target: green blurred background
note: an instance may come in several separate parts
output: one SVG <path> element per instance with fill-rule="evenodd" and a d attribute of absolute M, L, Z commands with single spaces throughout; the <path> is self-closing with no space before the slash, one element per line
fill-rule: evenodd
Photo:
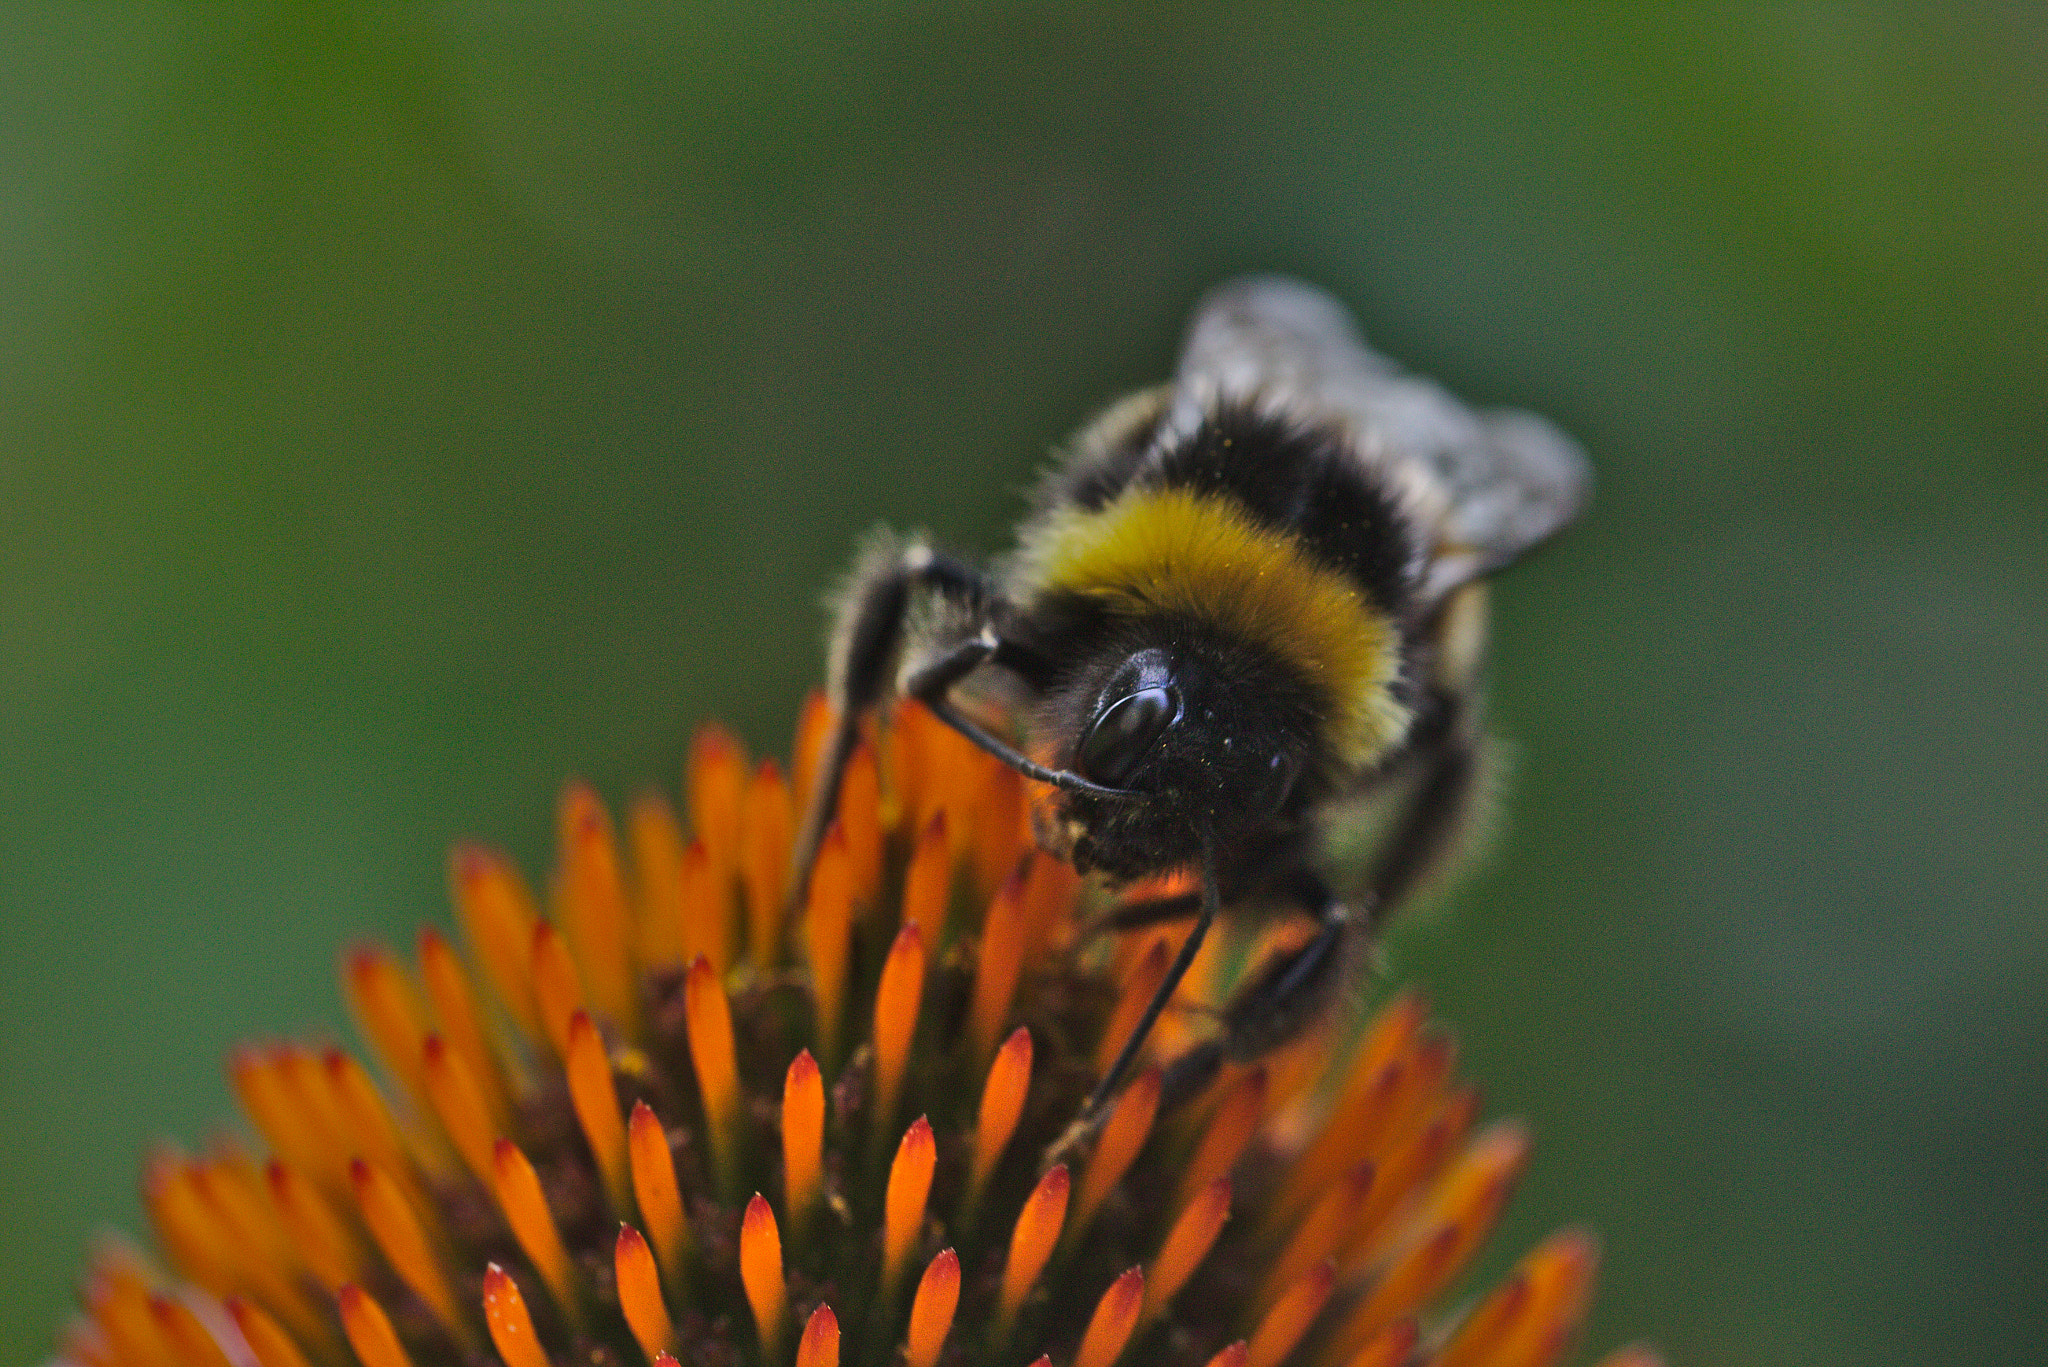
<path fill-rule="evenodd" d="M 442 852 L 473 833 L 541 863 L 557 785 L 580 773 L 616 798 L 676 775 L 691 726 L 715 714 L 775 749 L 818 662 L 819 591 L 875 521 L 925 525 L 964 549 L 997 550 L 1046 449 L 1099 403 L 1165 374 L 1190 300 L 1229 272 L 1287 269 L 1338 291 L 1383 348 L 1478 399 L 1538 407 L 1586 441 L 1603 480 L 1592 518 L 1502 585 L 1495 713 L 1520 768 L 1496 857 L 1446 910 L 1396 937 L 1395 967 L 1432 990 L 1498 1110 L 1530 1116 L 1540 1143 L 1492 1263 L 1566 1220 L 1596 1225 L 1608 1257 L 1591 1343 L 1649 1336 L 1682 1364 L 2020 1362 L 2048 1336 L 2048 723 L 2048 10 L 1959 8 L 1894 18 L 1846 9 L 1503 16 L 1492 10 L 942 10 L 885 6 L 712 18 L 649 7 L 305 7 L 6 10 L 0 27 L 0 1077 L 0 1362 L 46 1354 L 86 1239 L 106 1222 L 136 1229 L 135 1162 L 154 1137 L 201 1138 L 231 1112 L 219 1060 L 246 1036 L 345 1029 L 331 973 L 340 942 L 443 917 Z"/>

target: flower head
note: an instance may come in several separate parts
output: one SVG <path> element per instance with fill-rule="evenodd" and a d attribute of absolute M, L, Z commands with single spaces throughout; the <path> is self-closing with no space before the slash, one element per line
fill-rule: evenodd
<path fill-rule="evenodd" d="M 355 1359 L 364 1367 L 442 1363 L 743 1364 L 1204 1363 L 1225 1367 L 1543 1364 L 1561 1357 L 1583 1312 L 1596 1260 L 1590 1237 L 1567 1231 L 1532 1251 L 1501 1286 L 1454 1312 L 1438 1308 L 1504 1205 L 1530 1145 L 1515 1123 L 1479 1124 L 1476 1093 L 1455 1079 L 1453 1049 L 1414 994 L 1394 997 L 1362 1031 L 1323 1030 L 1256 1065 L 1228 1067 L 1203 1096 L 1172 1106 L 1156 1066 L 1137 1075 L 1072 1168 L 1042 1159 L 1127 1034 L 1181 933 L 1087 934 L 1092 896 L 1066 866 L 1032 849 L 1024 783 L 912 706 L 860 748 L 796 920 L 783 914 L 794 821 L 824 726 L 815 698 L 799 730 L 793 781 L 715 728 L 698 736 L 685 779 L 688 831 L 660 797 L 634 804 L 622 840 L 595 794 L 575 785 L 565 795 L 547 917 L 507 860 L 475 846 L 454 853 L 451 888 L 468 954 L 429 928 L 410 963 L 377 946 L 344 957 L 343 988 L 384 1081 L 341 1050 L 274 1042 L 238 1052 L 229 1073 L 262 1152 L 225 1142 L 196 1157 L 165 1149 L 146 1165 L 145 1200 L 167 1272 L 113 1244 L 94 1259 L 63 1354 L 84 1367 L 309 1367 Z M 1150 1047 L 1169 1058 L 1204 1028 L 1202 1011 L 1291 929 L 1206 946 Z"/>

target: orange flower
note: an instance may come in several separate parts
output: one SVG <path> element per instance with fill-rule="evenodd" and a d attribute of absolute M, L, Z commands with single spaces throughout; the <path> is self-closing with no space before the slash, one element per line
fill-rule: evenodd
<path fill-rule="evenodd" d="M 750 764 L 729 734 L 709 729 L 690 752 L 687 825 L 657 796 L 634 804 L 623 844 L 597 795 L 572 784 L 560 807 L 561 856 L 547 918 L 507 860 L 466 845 L 452 859 L 453 896 L 469 962 L 437 931 L 423 932 L 417 968 L 374 946 L 345 956 L 343 984 L 385 1083 L 342 1052 L 285 1044 L 240 1051 L 230 1075 L 264 1151 L 154 1156 L 143 1186 L 164 1268 L 121 1246 L 100 1251 L 60 1351 L 81 1367 L 369 1367 L 479 1362 L 492 1350 L 510 1367 L 568 1363 L 958 1367 L 983 1362 L 1218 1364 L 1222 1367 L 1535 1367 L 1563 1356 L 1588 1301 L 1596 1256 L 1590 1235 L 1558 1234 L 1462 1311 L 1439 1308 L 1504 1206 L 1530 1146 L 1513 1122 L 1475 1128 L 1477 1104 L 1415 995 L 1399 995 L 1345 1045 L 1324 1032 L 1252 1067 L 1230 1068 L 1199 1098 L 1162 1097 L 1158 1069 L 1141 1070 L 1071 1171 L 1040 1158 L 1076 1113 L 1168 946 L 1154 931 L 1117 945 L 1082 933 L 1102 897 L 1030 845 L 1024 782 L 911 707 L 865 745 L 801 912 L 783 923 L 789 844 L 821 730 L 813 702 L 792 765 Z M 1191 979 L 1212 1000 L 1256 954 L 1216 952 Z M 1181 1012 L 1158 1050 L 1200 1029 L 1200 1012 Z M 1649 1364 L 1640 1349 L 1607 1362 Z"/>

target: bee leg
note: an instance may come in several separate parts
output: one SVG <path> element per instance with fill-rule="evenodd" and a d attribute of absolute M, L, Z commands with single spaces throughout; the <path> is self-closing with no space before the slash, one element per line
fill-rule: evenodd
<path fill-rule="evenodd" d="M 1203 880 L 1199 911 L 1189 932 L 1135 1027 L 1079 1114 L 1044 1155 L 1043 1166 L 1051 1166 L 1093 1135 L 1106 1117 L 1109 1103 L 1115 1099 L 1152 1029 L 1187 972 L 1220 908 L 1213 853 L 1205 832 Z"/>
<path fill-rule="evenodd" d="M 1353 946 L 1359 942 L 1360 925 L 1343 904 L 1324 890 L 1317 911 L 1318 928 L 1314 936 L 1297 949 L 1268 960 L 1221 1011 L 1222 1029 L 1218 1037 L 1196 1046 L 1168 1065 L 1162 1089 L 1162 1105 L 1173 1105 L 1193 1098 L 1213 1080 L 1225 1061 L 1250 1062 L 1292 1041 L 1329 1010 L 1339 991 L 1350 978 Z"/>
<path fill-rule="evenodd" d="M 819 767 L 793 853 L 784 910 L 793 915 L 808 894 L 811 872 L 836 805 L 846 769 L 859 742 L 861 719 L 881 702 L 888 690 L 891 669 L 902 648 L 905 625 L 917 590 L 934 592 L 985 613 L 1001 599 L 993 581 L 975 567 L 918 543 L 862 566 L 840 610 L 833 641 L 831 668 L 834 726 Z M 948 685 L 974 666 L 969 663 Z"/>
<path fill-rule="evenodd" d="M 1440 690 L 1434 694 L 1432 715 L 1425 731 L 1413 742 L 1412 765 L 1420 771 L 1405 808 L 1369 880 L 1368 928 L 1375 930 L 1453 850 L 1478 794 L 1479 746 L 1471 724 L 1471 710 L 1460 694 Z"/>
<path fill-rule="evenodd" d="M 1188 892 L 1164 897 L 1142 899 L 1122 904 L 1096 918 L 1085 928 L 1088 935 L 1123 932 L 1192 919 L 1200 913 L 1202 902 L 1201 892 Z"/>
<path fill-rule="evenodd" d="M 1432 695 L 1430 712 L 1403 759 L 1403 771 L 1416 771 L 1412 789 L 1392 835 L 1366 883 L 1356 915 L 1311 870 L 1284 866 L 1271 882 L 1284 901 L 1313 910 L 1319 924 L 1318 933 L 1298 950 L 1267 962 L 1223 1008 L 1221 1033 L 1170 1063 L 1164 1079 L 1162 1105 L 1187 1101 L 1205 1089 L 1226 1061 L 1249 1062 L 1291 1041 L 1327 1011 L 1352 974 L 1356 952 L 1451 849 L 1473 801 L 1479 764 L 1471 712 L 1464 693 L 1440 689 Z"/>

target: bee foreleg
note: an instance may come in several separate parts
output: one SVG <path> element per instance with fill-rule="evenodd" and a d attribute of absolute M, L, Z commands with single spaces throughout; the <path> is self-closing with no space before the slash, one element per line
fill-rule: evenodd
<path fill-rule="evenodd" d="M 793 914 L 808 894 L 810 874 L 838 799 L 845 771 L 859 742 L 862 718 L 881 702 L 888 689 L 892 667 L 902 650 L 905 631 L 918 590 L 935 593 L 984 614 L 1001 599 L 993 581 L 979 569 L 918 542 L 902 549 L 869 556 L 858 569 L 840 607 L 833 639 L 830 675 L 834 721 L 793 852 L 785 908 Z"/>

